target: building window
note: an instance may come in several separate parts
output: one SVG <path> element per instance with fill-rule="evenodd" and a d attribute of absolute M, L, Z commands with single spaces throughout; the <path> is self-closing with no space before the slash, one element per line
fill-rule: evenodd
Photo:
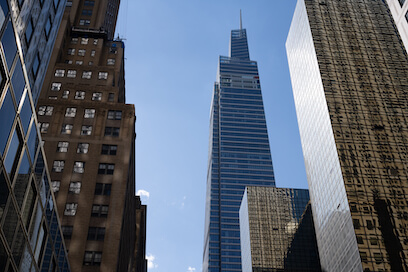
<path fill-rule="evenodd" d="M 28 21 L 27 27 L 26 28 L 25 35 L 27 47 L 29 46 L 32 36 L 34 30 L 32 20 L 32 19 L 31 17 Z"/>
<path fill-rule="evenodd" d="M 85 91 L 76 91 L 75 95 L 75 99 L 82 100 L 85 98 Z"/>
<path fill-rule="evenodd" d="M 98 44 L 98 39 L 94 39 L 93 44 L 96 45 Z"/>
<path fill-rule="evenodd" d="M 49 96 L 48 99 L 53 100 L 57 100 L 57 96 Z"/>
<path fill-rule="evenodd" d="M 94 92 L 92 96 L 92 100 L 95 101 L 101 101 L 102 95 L 102 93 L 100 92 Z"/>
<path fill-rule="evenodd" d="M 79 49 L 78 52 L 78 56 L 85 56 L 86 50 L 84 49 Z"/>
<path fill-rule="evenodd" d="M 97 195 L 103 195 L 110 196 L 111 192 L 111 187 L 112 185 L 110 184 L 96 183 L 95 192 L 94 194 Z"/>
<path fill-rule="evenodd" d="M 61 226 L 64 238 L 65 239 L 71 239 L 73 231 L 73 226 Z"/>
<path fill-rule="evenodd" d="M 83 71 L 82 78 L 87 79 L 91 79 L 92 75 L 92 72 L 90 71 Z"/>
<path fill-rule="evenodd" d="M 76 76 L 77 71 L 75 70 L 68 70 L 67 73 L 67 77 L 70 78 L 75 78 Z"/>
<path fill-rule="evenodd" d="M 75 48 L 69 48 L 67 54 L 70 55 L 75 55 Z"/>
<path fill-rule="evenodd" d="M 94 6 L 95 1 L 86 1 L 88 0 L 84 1 L 84 6 Z"/>
<path fill-rule="evenodd" d="M 105 127 L 105 134 L 103 135 L 107 136 L 118 137 L 119 135 L 120 128 L 118 127 Z"/>
<path fill-rule="evenodd" d="M 39 124 L 40 128 L 40 132 L 45 134 L 46 133 L 48 132 L 49 124 L 50 123 L 41 123 Z"/>
<path fill-rule="evenodd" d="M 90 20 L 81 19 L 79 22 L 79 25 L 84 26 L 89 26 L 90 24 Z"/>
<path fill-rule="evenodd" d="M 65 209 L 64 211 L 64 215 L 69 216 L 75 216 L 77 209 L 78 204 L 76 203 L 66 203 Z"/>
<path fill-rule="evenodd" d="M 100 174 L 113 175 L 115 166 L 116 165 L 112 164 L 100 163 L 98 169 L 98 174 Z"/>
<path fill-rule="evenodd" d="M 61 89 L 62 83 L 53 82 L 51 86 L 51 90 L 54 91 L 59 91 Z"/>
<path fill-rule="evenodd" d="M 85 109 L 84 116 L 84 118 L 94 118 L 95 114 L 95 109 Z"/>
<path fill-rule="evenodd" d="M 103 241 L 105 236 L 105 228 L 97 227 L 89 227 L 88 232 L 87 240 L 92 240 Z"/>
<path fill-rule="evenodd" d="M 57 148 L 57 152 L 59 152 L 63 153 L 67 152 L 69 146 L 69 142 L 61 141 L 59 142 L 58 143 Z"/>
<path fill-rule="evenodd" d="M 81 189 L 81 182 L 70 182 L 69 191 L 69 193 L 74 194 L 79 194 Z"/>
<path fill-rule="evenodd" d="M 78 39 L 79 38 L 75 37 L 71 39 L 71 43 L 73 44 L 77 44 L 78 43 Z"/>
<path fill-rule="evenodd" d="M 68 99 L 69 95 L 70 92 L 68 90 L 64 90 L 66 91 L 63 91 L 62 98 L 64 99 Z"/>
<path fill-rule="evenodd" d="M 52 26 L 51 17 L 48 17 L 44 28 L 45 34 L 48 40 L 49 36 Z"/>
<path fill-rule="evenodd" d="M 91 135 L 92 133 L 92 126 L 88 125 L 83 125 L 81 129 L 81 135 Z"/>
<path fill-rule="evenodd" d="M 88 64 L 90 66 L 92 66 L 93 65 L 93 61 L 89 61 Z"/>
<path fill-rule="evenodd" d="M 73 172 L 76 173 L 80 173 L 80 174 L 84 173 L 84 168 L 85 162 L 78 161 L 77 160 L 74 164 Z"/>
<path fill-rule="evenodd" d="M 89 41 L 89 38 L 81 38 L 81 44 L 83 45 L 87 45 Z"/>
<path fill-rule="evenodd" d="M 65 75 L 65 70 L 63 69 L 56 69 L 55 73 L 55 77 L 64 77 Z"/>
<path fill-rule="evenodd" d="M 77 149 L 77 153 L 82 154 L 84 154 L 88 153 L 89 145 L 89 143 L 78 143 Z"/>
<path fill-rule="evenodd" d="M 32 68 L 32 72 L 34 77 L 37 77 L 38 71 L 40 66 L 40 62 L 41 62 L 39 54 L 37 53 L 34 59 Z"/>
<path fill-rule="evenodd" d="M 92 207 L 92 211 L 91 216 L 96 217 L 107 217 L 108 213 L 109 206 L 107 205 L 93 205 Z"/>
<path fill-rule="evenodd" d="M 405 0 L 398 0 L 399 3 L 402 8 L 405 2 Z"/>
<path fill-rule="evenodd" d="M 110 120 L 121 120 L 122 116 L 122 111 L 109 110 L 108 112 L 107 119 Z"/>
<path fill-rule="evenodd" d="M 75 117 L 76 115 L 76 111 L 77 109 L 73 107 L 68 107 L 66 110 L 65 117 Z"/>
<path fill-rule="evenodd" d="M 98 77 L 98 79 L 102 79 L 106 80 L 108 77 L 108 72 L 99 72 Z"/>
<path fill-rule="evenodd" d="M 76 63 L 76 65 L 83 65 L 83 61 L 81 60 L 77 60 Z"/>
<path fill-rule="evenodd" d="M 106 144 L 102 145 L 102 147 L 101 154 L 112 155 L 116 155 L 117 151 L 117 145 L 104 145 Z"/>
<path fill-rule="evenodd" d="M 114 65 L 115 63 L 115 59 L 109 58 L 107 61 L 107 65 Z"/>
<path fill-rule="evenodd" d="M 65 162 L 62 160 L 57 160 L 53 162 L 53 166 L 52 171 L 55 172 L 61 172 L 63 171 Z"/>
<path fill-rule="evenodd" d="M 96 51 L 95 50 L 91 50 L 91 57 L 94 57 L 96 53 Z"/>
<path fill-rule="evenodd" d="M 51 188 L 54 193 L 55 193 L 59 192 L 60 188 L 60 181 L 52 181 L 51 184 Z"/>
<path fill-rule="evenodd" d="M 53 108 L 55 107 L 52 106 L 40 106 L 38 110 L 38 115 L 43 116 L 43 115 L 50 116 L 51 116 L 53 112 Z"/>
<path fill-rule="evenodd" d="M 110 102 L 114 102 L 114 97 L 115 97 L 114 93 L 109 93 L 108 97 L 108 101 Z"/>
<path fill-rule="evenodd" d="M 72 133 L 73 125 L 71 124 L 64 124 L 62 125 L 61 134 L 67 134 L 67 135 Z"/>
<path fill-rule="evenodd" d="M 84 263 L 82 263 L 86 266 L 100 265 L 101 264 L 102 252 L 90 251 L 86 251 L 84 257 Z"/>

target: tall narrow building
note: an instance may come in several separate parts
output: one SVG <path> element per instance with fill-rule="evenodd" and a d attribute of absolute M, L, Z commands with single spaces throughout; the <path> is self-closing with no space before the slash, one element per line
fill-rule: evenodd
<path fill-rule="evenodd" d="M 145 233 L 145 208 L 135 196 L 135 112 L 134 105 L 126 104 L 125 95 L 124 47 L 123 41 L 113 39 L 119 5 L 119 0 L 99 1 L 77 0 L 68 1 L 53 56 L 39 101 L 37 109 L 41 132 L 45 142 L 44 146 L 51 172 L 52 188 L 56 196 L 56 205 L 61 218 L 64 238 L 69 251 L 69 261 L 73 271 L 130 271 L 146 267 L 135 262 L 145 250 L 135 243 L 139 242 L 143 248 L 145 237 L 136 237 Z"/>
<path fill-rule="evenodd" d="M 48 168 L 44 164 L 45 159 L 35 111 L 35 107 L 49 62 L 56 35 L 61 21 L 65 4 L 65 0 L 17 1 L 0 0 L 0 157 L 0 271 L 12 272 L 17 271 L 70 271 L 65 244 L 63 240 L 59 217 L 55 207 L 55 200 L 50 188 L 50 177 Z"/>
<path fill-rule="evenodd" d="M 250 185 L 275 186 L 274 175 L 259 78 L 257 62 L 250 60 L 247 39 L 246 30 L 241 28 L 237 30 L 232 30 L 230 44 L 230 56 L 220 56 L 216 83 L 214 87 L 210 121 L 210 134 L 205 223 L 205 229 L 203 263 L 203 271 L 217 272 L 222 271 L 241 271 L 241 258 L 239 220 L 239 210 L 245 187 Z"/>
<path fill-rule="evenodd" d="M 408 57 L 386 2 L 381 0 L 341 0 L 298 0 L 286 45 L 299 127 L 307 174 L 321 264 L 324 271 L 408 271 L 408 237 L 407 233 L 408 207 L 408 165 L 407 161 L 408 137 Z"/>

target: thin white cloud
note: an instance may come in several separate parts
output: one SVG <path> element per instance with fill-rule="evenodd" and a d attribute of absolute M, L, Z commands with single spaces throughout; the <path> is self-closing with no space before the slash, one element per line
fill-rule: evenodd
<path fill-rule="evenodd" d="M 148 269 L 158 268 L 156 267 L 158 267 L 158 263 L 157 265 L 154 261 L 156 257 L 153 255 L 149 253 L 150 254 L 146 255 L 146 259 L 148 260 Z"/>
<path fill-rule="evenodd" d="M 189 272 L 193 272 L 196 271 L 196 268 L 192 267 L 189 266 L 187 271 Z"/>
<path fill-rule="evenodd" d="M 137 191 L 136 194 L 137 195 L 146 197 L 148 199 L 150 197 L 150 193 L 148 191 L 140 189 L 140 190 Z"/>

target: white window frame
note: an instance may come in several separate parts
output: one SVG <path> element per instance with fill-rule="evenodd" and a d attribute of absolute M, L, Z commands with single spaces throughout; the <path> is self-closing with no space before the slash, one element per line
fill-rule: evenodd
<path fill-rule="evenodd" d="M 66 108 L 65 118 L 66 117 L 70 117 L 72 118 L 76 116 L 77 109 L 74 107 L 70 107 Z"/>

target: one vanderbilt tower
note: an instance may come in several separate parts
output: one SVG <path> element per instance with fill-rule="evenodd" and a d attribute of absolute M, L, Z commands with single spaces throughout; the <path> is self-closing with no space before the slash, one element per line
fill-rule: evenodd
<path fill-rule="evenodd" d="M 208 171 L 207 184 L 203 268 L 203 272 L 236 271 L 241 271 L 241 260 L 239 218 L 239 210 L 245 187 L 250 185 L 261 186 L 275 186 L 275 182 L 268 136 L 258 70 L 256 61 L 250 60 L 246 31 L 242 26 L 242 19 L 239 30 L 231 30 L 230 49 L 230 56 L 220 56 L 219 60 L 217 78 L 214 87 L 211 109 Z"/>

